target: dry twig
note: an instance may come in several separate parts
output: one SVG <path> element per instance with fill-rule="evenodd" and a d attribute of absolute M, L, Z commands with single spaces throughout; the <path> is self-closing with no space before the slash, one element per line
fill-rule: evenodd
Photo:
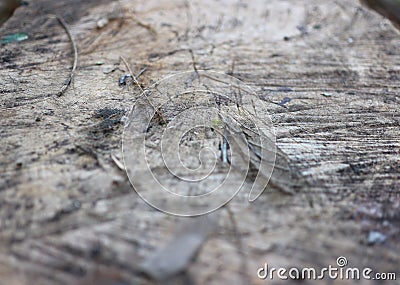
<path fill-rule="evenodd" d="M 50 19 L 51 18 L 56 18 L 66 32 L 71 43 L 74 53 L 74 60 L 72 68 L 69 76 L 65 82 L 61 89 L 57 94 L 57 96 L 61 96 L 66 90 L 70 84 L 74 76 L 77 67 L 78 57 L 77 45 L 68 26 L 62 17 L 61 17 L 57 15 L 48 15 Z"/>

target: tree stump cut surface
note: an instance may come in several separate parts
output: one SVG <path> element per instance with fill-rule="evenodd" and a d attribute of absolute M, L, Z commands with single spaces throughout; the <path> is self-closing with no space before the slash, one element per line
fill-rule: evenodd
<path fill-rule="evenodd" d="M 174 237 L 175 228 L 186 219 L 167 215 L 150 207 L 134 192 L 124 171 L 118 168 L 112 157 L 121 160 L 122 119 L 141 92 L 134 86 L 118 86 L 119 77 L 129 72 L 119 58 L 124 57 L 135 74 L 145 68 L 139 80 L 143 88 L 168 75 L 197 68 L 228 73 L 250 85 L 260 99 L 269 104 L 269 113 L 275 128 L 277 145 L 287 156 L 291 165 L 308 184 L 291 197 L 273 189 L 251 204 L 238 197 L 220 211 L 218 226 L 203 244 L 196 257 L 187 265 L 186 276 L 177 276 L 175 282 L 194 284 L 265 284 L 257 276 L 257 269 L 267 263 L 275 267 L 324 267 L 335 264 L 338 256 L 346 256 L 351 267 L 370 267 L 376 272 L 399 272 L 400 256 L 400 100 L 398 87 L 400 76 L 400 37 L 389 23 L 379 16 L 358 6 L 358 2 L 347 0 L 251 1 L 125 1 L 61 1 L 37 0 L 17 9 L 14 15 L 0 30 L 0 36 L 24 31 L 29 39 L 1 45 L 0 62 L 1 154 L 0 165 L 0 284 L 117 284 L 152 284 L 156 281 L 140 273 L 140 265 L 155 251 Z M 77 71 L 67 91 L 60 98 L 56 95 L 68 77 L 73 59 L 69 38 L 61 25 L 47 14 L 58 14 L 68 23 L 79 50 Z M 371 232 L 379 232 L 387 238 L 383 243 L 372 244 L 367 238 Z"/>

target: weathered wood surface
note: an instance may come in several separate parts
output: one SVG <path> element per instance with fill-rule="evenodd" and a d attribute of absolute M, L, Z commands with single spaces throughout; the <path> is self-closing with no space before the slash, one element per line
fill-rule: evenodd
<path fill-rule="evenodd" d="M 125 173 L 118 168 L 110 155 L 121 158 L 121 140 L 123 125 L 120 120 L 140 92 L 137 88 L 120 88 L 117 79 L 127 71 L 119 57 L 124 55 L 134 72 L 147 68 L 139 80 L 143 87 L 169 74 L 193 69 L 192 51 L 198 69 L 209 69 L 229 73 L 251 85 L 262 99 L 270 103 L 270 113 L 277 132 L 277 143 L 310 186 L 291 197 L 276 191 L 264 194 L 253 204 L 246 206 L 240 196 L 222 210 L 218 228 L 209 237 L 187 270 L 187 274 L 170 281 L 191 284 L 264 284 L 256 276 L 256 270 L 266 262 L 273 266 L 322 266 L 335 265 L 337 256 L 346 256 L 352 266 L 370 267 L 377 271 L 399 273 L 400 253 L 400 117 L 399 112 L 400 38 L 392 26 L 376 14 L 359 8 L 358 3 L 348 0 L 254 1 L 250 3 L 225 1 L 76 1 L 56 1 L 36 0 L 19 9 L 0 31 L 1 35 L 23 31 L 29 34 L 29 40 L 1 46 L 0 63 L 1 126 L 0 195 L 0 284 L 118 284 L 154 284 L 152 280 L 138 271 L 141 263 L 174 235 L 174 229 L 183 219 L 161 213 L 148 206 L 133 192 Z M 47 13 L 60 14 L 70 26 L 79 49 L 79 64 L 73 83 L 62 97 L 55 96 L 68 76 L 72 61 L 71 47 L 66 33 L 56 20 L 45 18 Z M 383 244 L 367 245 L 367 236 L 370 231 L 382 232 L 387 238 Z M 98 20 L 110 17 L 110 22 L 101 28 L 97 28 Z M 277 105 L 285 96 L 291 99 L 284 107 Z"/>

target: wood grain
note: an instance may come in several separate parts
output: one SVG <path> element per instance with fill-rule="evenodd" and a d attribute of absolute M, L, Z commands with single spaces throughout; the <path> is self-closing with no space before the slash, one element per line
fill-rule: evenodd
<path fill-rule="evenodd" d="M 197 68 L 220 71 L 233 75 L 251 86 L 260 98 L 269 104 L 269 112 L 275 127 L 277 144 L 287 156 L 291 165 L 310 186 L 291 196 L 272 189 L 249 206 L 243 193 L 222 209 L 218 228 L 211 234 L 183 275 L 177 276 L 173 284 L 263 284 L 256 276 L 256 270 L 266 262 L 274 266 L 310 266 L 323 267 L 335 263 L 338 256 L 346 256 L 351 266 L 370 267 L 375 271 L 399 273 L 400 141 L 399 90 L 400 68 L 399 37 L 390 23 L 374 13 L 359 7 L 356 1 L 344 0 L 254 1 L 250 3 L 226 1 L 99 1 L 60 1 L 38 0 L 17 9 L 13 16 L 0 30 L 0 36 L 22 31 L 30 35 L 28 40 L 1 46 L 0 61 L 1 150 L 0 169 L 0 284 L 130 284 L 156 284 L 148 276 L 141 274 L 139 265 L 170 239 L 178 226 L 183 222 L 181 218 L 166 215 L 148 206 L 134 192 L 125 174 L 115 163 L 111 156 L 121 159 L 122 118 L 140 93 L 139 88 L 118 86 L 119 77 L 128 72 L 119 57 L 124 55 L 134 73 L 146 68 L 139 81 L 145 87 L 169 74 L 193 69 L 193 58 Z M 72 84 L 60 98 L 56 96 L 69 74 L 73 55 L 67 34 L 55 19 L 47 19 L 46 13 L 61 15 L 69 25 L 79 50 L 78 67 Z M 384 244 L 366 245 L 369 231 L 379 231 L 387 237 Z M 99 19 L 109 19 L 104 27 L 98 28 Z"/>

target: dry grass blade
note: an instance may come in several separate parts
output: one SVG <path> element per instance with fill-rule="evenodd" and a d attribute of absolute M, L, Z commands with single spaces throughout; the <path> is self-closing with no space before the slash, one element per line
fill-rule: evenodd
<path fill-rule="evenodd" d="M 78 59 L 78 52 L 76 43 L 69 28 L 67 24 L 62 17 L 61 17 L 57 15 L 48 15 L 49 18 L 54 18 L 58 20 L 58 21 L 66 32 L 71 43 L 73 49 L 74 55 L 74 59 L 72 68 L 70 74 L 66 80 L 60 91 L 56 94 L 59 96 L 63 95 L 63 94 L 69 86 L 74 76 L 77 67 Z"/>

